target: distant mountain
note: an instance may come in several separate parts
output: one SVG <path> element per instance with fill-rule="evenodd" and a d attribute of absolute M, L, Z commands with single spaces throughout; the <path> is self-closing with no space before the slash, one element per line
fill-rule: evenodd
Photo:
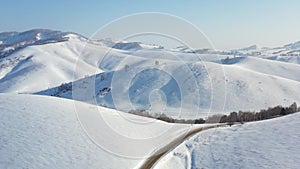
<path fill-rule="evenodd" d="M 134 51 L 144 49 L 164 49 L 164 47 L 159 45 L 151 44 L 144 44 L 140 42 L 135 42 L 119 41 L 121 42 L 117 41 L 115 42 L 111 41 L 111 42 L 107 44 L 111 44 L 107 47 L 111 47 L 117 49 L 125 50 L 129 50 Z"/>
<path fill-rule="evenodd" d="M 259 50 L 260 48 L 256 45 L 251 45 L 251 46 L 239 49 L 240 50 L 244 51 L 255 50 Z"/>
<path fill-rule="evenodd" d="M 115 43 L 112 47 L 112 48 L 126 50 L 138 50 L 142 48 L 139 44 L 138 42 L 119 42 Z"/>
<path fill-rule="evenodd" d="M 297 42 L 293 43 L 291 43 L 283 46 L 286 48 L 293 49 L 300 49 L 300 41 Z"/>
<path fill-rule="evenodd" d="M 56 31 L 45 29 L 33 29 L 35 30 L 31 30 L 24 32 L 8 32 L 0 33 L 0 58 L 8 55 L 18 50 L 26 47 L 32 45 L 39 45 L 43 44 L 61 42 L 66 41 L 69 39 L 66 35 L 73 34 L 84 39 L 86 39 L 86 38 L 78 34 L 69 32 L 64 32 Z"/>

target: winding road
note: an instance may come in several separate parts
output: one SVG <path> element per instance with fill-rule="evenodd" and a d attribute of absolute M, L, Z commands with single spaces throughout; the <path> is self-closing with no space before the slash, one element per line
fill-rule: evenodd
<path fill-rule="evenodd" d="M 198 128 L 190 130 L 189 132 L 184 134 L 185 135 L 180 136 L 165 146 L 156 151 L 155 155 L 152 156 L 145 160 L 145 162 L 139 167 L 142 169 L 149 169 L 153 168 L 156 163 L 165 155 L 169 153 L 171 151 L 188 138 L 202 131 L 218 127 L 225 126 L 228 124 L 217 124 L 215 125 L 211 125 Z"/>

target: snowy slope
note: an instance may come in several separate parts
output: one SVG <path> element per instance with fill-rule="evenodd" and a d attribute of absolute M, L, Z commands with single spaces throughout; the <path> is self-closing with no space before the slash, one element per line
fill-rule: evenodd
<path fill-rule="evenodd" d="M 187 66 L 177 62 L 167 62 L 160 60 L 161 65 L 154 67 L 145 69 L 141 71 L 132 69 L 127 71 L 123 69 L 111 72 L 107 72 L 79 80 L 73 83 L 73 89 L 71 83 L 67 84 L 66 90 L 62 90 L 62 86 L 40 92 L 38 94 L 58 96 L 71 99 L 75 99 L 89 103 L 105 105 L 119 110 L 128 111 L 134 109 L 152 109 L 156 114 L 166 109 L 170 108 L 177 113 L 179 112 L 177 108 L 181 106 L 184 108 L 197 109 L 199 102 L 199 95 L 202 93 L 203 100 L 208 102 L 201 105 L 208 107 L 210 102 L 209 98 L 203 99 L 206 97 L 210 97 L 210 85 L 208 82 L 208 76 L 203 65 L 199 64 L 192 65 L 195 72 L 198 72 L 199 79 L 194 79 L 192 72 L 187 72 Z M 145 60 L 134 60 L 139 62 L 137 67 L 141 67 L 144 65 L 154 64 L 153 61 Z M 182 73 L 189 76 L 183 78 Z M 193 98 L 194 98 L 194 102 L 187 100 Z M 196 88 L 197 82 L 198 81 L 199 89 Z M 180 72 L 176 70 L 180 68 Z M 152 95 L 154 98 L 150 99 Z M 187 114 L 183 114 L 185 117 Z M 194 93 L 199 90 L 199 92 Z"/>
<path fill-rule="evenodd" d="M 300 103 L 300 52 L 299 42 L 276 48 L 260 48 L 255 45 L 244 49 L 228 51 L 216 51 L 209 49 L 201 49 L 193 51 L 185 47 L 170 50 L 158 45 L 148 45 L 137 42 L 116 42 L 108 40 L 90 40 L 75 33 L 46 30 L 32 30 L 20 33 L 14 32 L 0 33 L 0 124 L 0 168 L 133 168 L 142 164 L 144 159 L 189 129 L 190 125 L 174 125 L 121 112 L 116 110 L 126 111 L 137 109 L 145 109 L 153 113 L 164 113 L 172 117 L 192 119 L 218 113 L 227 113 L 231 111 L 264 109 L 271 106 L 281 105 L 285 106 L 295 102 Z M 211 130 L 190 139 L 163 160 L 160 167 L 179 168 L 213 167 L 218 168 L 240 168 L 239 164 L 246 164 L 253 168 L 266 168 L 266 164 L 277 164 L 289 168 L 293 168 L 300 163 L 291 166 L 295 157 L 286 153 L 295 154 L 300 149 L 289 147 L 290 142 L 299 140 L 296 130 L 298 115 L 294 114 L 280 119 L 247 124 L 226 129 Z M 11 93 L 31 93 L 49 96 L 19 95 Z M 107 109 L 95 105 L 104 105 L 118 110 Z M 262 135 L 272 139 L 266 140 L 258 136 Z M 270 146 L 276 146 L 276 151 L 271 150 Z M 234 161 L 225 153 L 233 155 Z M 254 145 L 261 149 L 250 149 Z M 209 144 L 202 140 L 207 137 Z M 244 156 L 249 157 L 249 160 L 245 160 Z M 215 138 L 215 133 L 221 136 Z M 253 139 L 248 143 L 249 137 Z"/>
<path fill-rule="evenodd" d="M 282 62 L 274 60 L 262 59 L 262 58 L 247 56 L 249 57 L 241 57 L 229 59 L 226 63 L 225 61 L 224 64 L 236 65 L 238 67 L 247 69 L 260 73 L 276 76 L 292 80 L 299 81 L 300 81 L 300 77 L 299 75 L 300 69 L 300 65 L 296 64 L 292 64 L 284 62 Z"/>
<path fill-rule="evenodd" d="M 264 121 L 248 123 L 231 127 L 220 128 L 204 131 L 192 137 L 170 152 L 160 160 L 154 168 L 157 169 L 171 169 L 175 168 L 179 169 L 196 168 L 262 168 L 295 169 L 299 168 L 300 164 L 299 160 L 300 156 L 300 135 L 299 131 L 300 123 L 300 113 L 298 113 L 279 118 Z"/>
<path fill-rule="evenodd" d="M 64 32 L 56 31 L 45 29 L 33 29 L 35 30 L 31 30 L 23 32 L 6 32 L 0 33 L 0 58 L 7 56 L 18 50 L 19 50 L 28 46 L 35 45 L 39 45 L 43 44 L 61 42 L 66 41 L 69 39 L 66 35 L 70 34 L 74 34 L 76 33 Z M 79 37 L 82 39 L 86 39 L 86 38 L 78 34 L 75 35 Z"/>
<path fill-rule="evenodd" d="M 14 94 L 0 94 L 0 164 L 0 168 L 87 168 L 133 168 L 138 165 L 147 157 L 172 140 L 190 129 L 190 125 L 174 125 L 146 118 L 128 114 L 105 108 L 74 101 L 52 97 Z"/>
<path fill-rule="evenodd" d="M 300 91 L 300 81 L 299 77 L 300 67 L 299 65 L 250 57 L 245 58 L 236 58 L 229 64 L 222 64 L 211 62 L 190 62 L 184 63 L 170 60 L 130 59 L 130 63 L 122 61 L 123 65 L 135 65 L 127 71 L 123 69 L 104 73 L 78 80 L 73 83 L 73 90 L 71 83 L 67 85 L 66 90 L 62 90 L 62 86 L 40 92 L 37 94 L 50 95 L 83 101 L 95 104 L 105 105 L 109 107 L 118 109 L 126 112 L 133 109 L 145 109 L 154 110 L 151 108 L 157 106 L 156 113 L 163 111 L 173 116 L 177 116 L 173 108 L 181 107 L 183 113 L 181 117 L 190 118 L 195 117 L 195 111 L 198 111 L 198 116 L 206 116 L 210 109 L 210 113 L 219 113 L 223 111 L 223 106 L 225 101 L 225 112 L 243 110 L 259 110 L 270 106 L 283 105 L 289 105 L 295 101 L 300 102 L 299 94 L 294 91 Z M 158 90 L 157 103 L 153 102 L 150 97 Z M 139 71 L 141 67 L 147 67 L 144 71 Z M 159 65 L 154 64 L 155 60 L 159 61 Z M 151 68 L 146 66 L 153 64 Z"/>
<path fill-rule="evenodd" d="M 217 51 L 209 50 L 200 50 L 200 53 L 209 54 L 216 54 L 220 55 L 221 58 L 225 58 L 227 57 L 231 58 L 238 57 L 246 57 L 250 56 L 271 60 L 273 60 L 285 62 L 297 64 L 300 64 L 300 42 L 294 42 L 296 43 L 292 43 L 279 47 L 272 48 L 266 47 L 260 47 L 257 45 L 251 45 L 251 46 L 239 49 L 227 50 L 215 50 Z"/>
<path fill-rule="evenodd" d="M 17 52 L 4 59 L 2 59 L 0 63 L 2 67 L 1 71 L 0 90 L 2 92 L 17 92 L 22 93 L 26 92 L 28 93 L 41 90 L 55 86 L 65 82 L 69 82 L 82 77 L 87 74 L 95 72 L 95 67 L 81 60 L 78 60 L 78 58 L 72 51 L 68 50 L 61 45 L 55 44 L 49 44 L 41 46 L 34 46 L 28 47 Z M 82 65 L 81 70 L 74 74 L 74 68 L 77 61 Z"/>
<path fill-rule="evenodd" d="M 86 40 L 81 36 L 71 33 L 64 33 L 56 31 L 44 30 L 33 30 L 28 32 L 18 33 L 14 33 L 10 36 L 6 37 L 5 42 L 1 47 L 6 46 L 13 47 L 18 46 L 19 50 L 14 50 L 9 56 L 2 55 L 0 62 L 0 92 L 28 93 L 53 87 L 65 82 L 69 82 L 82 77 L 87 74 L 99 72 L 96 66 L 79 57 L 79 53 Z M 81 70 L 74 72 L 74 68 L 77 62 L 80 66 Z M 5 36 L 2 33 L 1 36 Z"/>
<path fill-rule="evenodd" d="M 15 32 L 9 33 L 1 33 L 0 37 L 2 44 L 0 44 L 0 51 L 9 48 L 14 49 L 6 54 L 0 54 L 0 92 L 3 93 L 11 92 L 16 93 L 32 93 L 54 87 L 64 83 L 70 82 L 84 77 L 85 76 L 111 70 L 118 65 L 121 60 L 129 55 L 127 50 L 112 49 L 101 41 L 96 41 L 88 40 L 82 36 L 74 33 L 63 32 L 47 30 L 33 30 L 20 33 Z M 123 44 L 126 49 L 130 47 L 130 43 L 128 44 Z M 146 48 L 151 49 L 149 45 L 140 45 Z M 102 61 L 100 65 L 98 61 Z"/>
<path fill-rule="evenodd" d="M 236 55 L 245 56 L 254 56 L 271 60 L 275 60 L 280 61 L 297 64 L 300 64 L 300 42 L 296 42 L 294 43 L 288 44 L 281 47 L 272 48 L 268 48 L 264 47 L 265 48 L 260 48 L 255 45 L 252 46 L 247 49 L 251 49 L 250 50 L 246 50 L 240 49 L 242 50 L 237 50 L 234 52 L 238 54 Z"/>
<path fill-rule="evenodd" d="M 287 60 L 283 62 L 271 57 L 296 57 L 288 55 L 272 54 L 277 50 L 284 50 L 289 51 L 298 49 L 297 43 L 278 48 L 260 48 L 253 46 L 247 50 L 243 49 L 230 53 L 208 50 L 195 50 L 196 54 L 191 52 L 184 52 L 188 50 L 182 47 L 175 50 L 169 50 L 157 45 L 146 45 L 139 42 L 114 42 L 110 40 L 89 40 L 77 34 L 35 30 L 22 33 L 7 33 L 1 35 L 4 44 L 13 45 L 25 41 L 24 47 L 1 59 L 0 60 L 0 93 L 36 93 L 46 95 L 50 95 L 83 101 L 88 103 L 104 105 L 124 111 L 135 109 L 146 109 L 155 112 L 168 112 L 169 115 L 187 118 L 193 118 L 198 115 L 205 116 L 209 113 L 216 113 L 243 110 L 255 110 L 278 105 L 289 105 L 294 102 L 300 103 L 300 98 L 298 92 L 300 88 L 300 66 L 293 61 Z M 54 38 L 58 41 L 47 41 Z M 8 37 L 14 40 L 4 40 Z M 39 40 L 45 43 L 38 44 Z M 179 115 L 179 110 L 184 113 Z M 70 82 L 74 82 L 73 88 Z M 59 40 L 65 38 L 63 42 Z M 38 34 L 42 37 L 37 38 Z"/>
<path fill-rule="evenodd" d="M 105 53 L 108 49 L 108 48 L 99 44 L 91 43 L 76 34 L 64 34 L 64 37 L 68 39 L 62 42 L 50 43 L 46 43 L 42 45 L 32 45 L 25 47 L 26 45 L 21 49 L 16 51 L 11 54 L 0 59 L 0 92 L 27 93 L 31 93 L 53 87 L 64 83 L 73 81 L 88 75 L 103 72 L 98 66 L 99 54 Z M 117 56 L 111 60 L 118 60 L 118 57 L 123 57 L 124 54 L 120 53 L 116 54 L 111 51 L 107 58 L 111 55 Z M 102 66 L 104 69 L 108 69 L 113 63 Z M 82 48 L 86 49 L 84 52 Z"/>

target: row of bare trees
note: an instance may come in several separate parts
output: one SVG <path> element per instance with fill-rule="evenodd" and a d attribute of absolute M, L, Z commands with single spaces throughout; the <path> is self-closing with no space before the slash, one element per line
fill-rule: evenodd
<path fill-rule="evenodd" d="M 187 119 L 189 120 L 183 119 L 177 119 L 170 117 L 163 113 L 158 113 L 152 114 L 147 111 L 143 109 L 142 110 L 138 109 L 139 110 L 130 110 L 128 113 L 137 115 L 145 117 L 153 118 L 164 121 L 170 123 L 175 123 L 192 124 L 201 124 L 205 123 L 205 120 L 202 118 L 200 118 L 195 120 Z"/>
<path fill-rule="evenodd" d="M 167 122 L 172 123 L 194 124 L 215 123 L 227 123 L 231 124 L 235 122 L 239 122 L 242 123 L 246 122 L 263 120 L 277 117 L 282 116 L 300 111 L 300 107 L 298 108 L 296 103 L 294 102 L 293 104 L 287 107 L 278 106 L 269 108 L 268 109 L 264 109 L 257 112 L 243 111 L 236 112 L 232 112 L 228 115 L 224 115 L 220 114 L 212 115 L 205 119 L 202 118 L 190 120 L 182 119 L 176 119 L 168 116 L 163 113 L 159 114 L 150 114 L 148 111 L 144 110 L 133 110 L 129 111 L 129 113 L 141 116 L 153 118 Z"/>
<path fill-rule="evenodd" d="M 296 103 L 294 101 L 294 103 L 287 107 L 277 106 L 270 108 L 261 110 L 258 112 L 242 111 L 236 112 L 232 112 L 228 115 L 221 115 L 221 118 L 219 115 L 219 120 L 215 116 L 214 118 L 208 117 L 207 122 L 214 122 L 227 123 L 242 122 L 240 123 L 246 122 L 263 120 L 273 118 L 280 116 L 282 116 L 300 111 L 300 108 L 298 108 Z"/>

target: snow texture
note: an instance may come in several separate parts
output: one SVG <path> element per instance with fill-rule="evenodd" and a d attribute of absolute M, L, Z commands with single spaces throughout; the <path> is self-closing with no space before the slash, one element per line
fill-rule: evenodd
<path fill-rule="evenodd" d="M 242 125 L 238 125 L 230 127 L 222 127 L 201 132 L 182 143 L 182 144 L 170 152 L 160 160 L 154 168 L 157 169 L 171 169 L 175 168 L 180 169 L 185 169 L 189 168 L 193 169 L 200 168 L 216 168 L 220 169 L 227 168 L 262 168 L 295 169 L 299 168 L 300 164 L 299 160 L 300 156 L 300 135 L 299 131 L 300 121 L 300 112 L 290 115 L 274 119 L 256 122 L 247 123 Z"/>

